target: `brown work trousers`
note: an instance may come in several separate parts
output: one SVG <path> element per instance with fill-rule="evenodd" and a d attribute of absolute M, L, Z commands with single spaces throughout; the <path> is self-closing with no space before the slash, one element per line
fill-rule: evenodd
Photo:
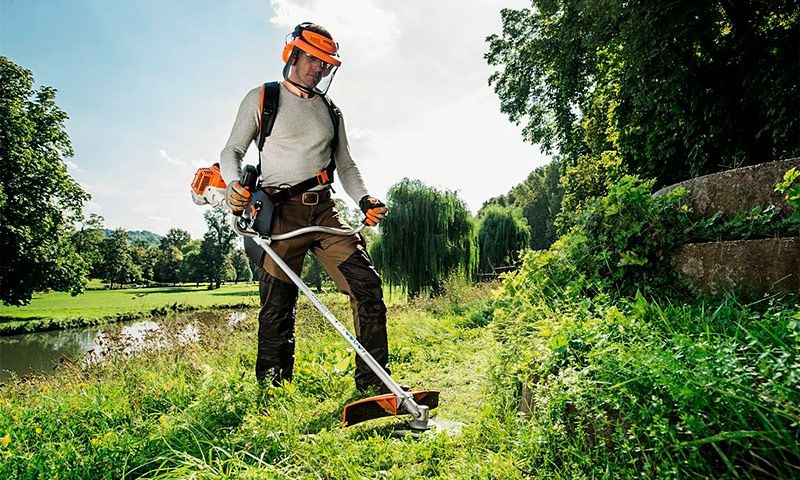
<path fill-rule="evenodd" d="M 361 235 L 344 236 L 322 233 L 311 233 L 289 239 L 272 242 L 271 247 L 289 266 L 294 272 L 300 275 L 305 254 L 310 250 L 319 260 L 340 291 L 348 295 L 353 313 L 356 338 L 382 367 L 386 368 L 388 359 L 386 312 L 380 279 L 367 252 L 365 241 Z M 264 254 L 263 269 L 259 284 L 261 307 L 259 314 L 258 347 L 256 363 L 256 376 L 259 381 L 279 385 L 282 380 L 292 380 L 295 346 L 294 337 L 295 311 L 298 289 L 272 259 Z M 276 208 L 273 219 L 271 234 L 276 235 L 309 226 L 325 226 L 337 228 L 351 228 L 342 221 L 331 199 L 326 199 L 315 205 L 306 205 L 296 200 L 287 201 Z M 356 356 L 355 382 L 358 391 L 366 391 L 371 385 L 382 393 L 386 388 L 360 357 Z"/>

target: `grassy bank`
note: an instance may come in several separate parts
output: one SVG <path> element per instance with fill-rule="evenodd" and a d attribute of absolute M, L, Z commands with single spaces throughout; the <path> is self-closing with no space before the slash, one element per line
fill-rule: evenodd
<path fill-rule="evenodd" d="M 522 399 L 531 414 L 528 420 L 509 423 L 510 454 L 524 463 L 521 468 L 545 478 L 794 478 L 800 475 L 800 307 L 794 298 L 770 298 L 750 305 L 728 298 L 679 304 L 637 296 L 631 300 L 603 294 L 589 297 L 565 290 L 557 293 L 551 283 L 545 293 L 536 254 L 532 254 L 520 271 L 507 280 L 495 304 L 494 329 L 503 346 L 496 381 L 497 404 L 518 402 L 523 389 Z"/>
<path fill-rule="evenodd" d="M 76 297 L 64 292 L 53 292 L 35 295 L 29 305 L 22 307 L 0 307 L 0 335 L 93 325 L 111 322 L 163 315 L 168 313 L 215 308 L 255 307 L 258 302 L 258 285 L 253 283 L 224 285 L 218 290 L 209 290 L 204 286 L 185 285 L 173 287 L 143 288 L 111 290 L 89 290 Z"/>
<path fill-rule="evenodd" d="M 487 405 L 491 362 L 497 357 L 497 344 L 484 325 L 486 290 L 469 290 L 432 301 L 390 307 L 391 364 L 398 381 L 441 390 L 441 407 L 435 411 L 438 419 L 465 423 L 460 435 L 430 435 L 420 439 L 398 438 L 393 434 L 396 420 L 387 419 L 343 429 L 339 424 L 342 405 L 355 397 L 352 376 L 354 365 L 351 351 L 305 299 L 299 302 L 297 360 L 294 383 L 282 388 L 259 391 L 253 380 L 255 337 L 254 309 L 246 323 L 233 329 L 224 324 L 200 325 L 201 342 L 168 351 L 154 352 L 93 367 L 64 367 L 60 374 L 21 383 L 9 383 L 0 389 L 0 478 L 114 478 L 143 476 L 161 478 L 300 478 L 519 478 L 513 459 L 494 448 L 494 435 L 481 426 Z M 323 299 L 341 319 L 349 319 L 349 306 L 342 295 L 326 294 Z"/>

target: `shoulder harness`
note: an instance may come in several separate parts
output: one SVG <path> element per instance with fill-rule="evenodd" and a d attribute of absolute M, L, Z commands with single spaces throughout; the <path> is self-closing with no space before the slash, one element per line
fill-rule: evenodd
<path fill-rule="evenodd" d="M 287 188 L 282 188 L 276 193 L 269 196 L 271 201 L 276 205 L 318 186 L 332 184 L 335 167 L 335 155 L 339 142 L 339 121 L 341 113 L 334 103 L 325 95 L 320 95 L 325 103 L 332 121 L 334 133 L 330 143 L 330 162 L 324 169 L 312 177 Z M 280 90 L 279 82 L 268 82 L 263 85 L 261 89 L 260 108 L 258 120 L 258 133 L 256 139 L 259 153 L 263 150 L 263 146 L 273 127 L 278 110 L 278 102 Z M 262 175 L 260 159 L 257 166 L 258 176 Z"/>

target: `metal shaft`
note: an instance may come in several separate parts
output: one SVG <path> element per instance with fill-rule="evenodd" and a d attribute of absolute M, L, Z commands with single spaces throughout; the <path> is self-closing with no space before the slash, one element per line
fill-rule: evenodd
<path fill-rule="evenodd" d="M 385 370 L 347 329 L 327 308 L 304 283 L 301 279 L 282 259 L 269 245 L 268 240 L 254 235 L 254 241 L 262 247 L 265 251 L 310 300 L 312 303 L 351 346 L 370 368 L 400 401 L 401 405 L 405 406 L 406 410 L 417 420 L 421 420 L 427 423 L 427 407 L 421 406 L 414 401 L 413 396 L 403 390 L 391 377 Z"/>

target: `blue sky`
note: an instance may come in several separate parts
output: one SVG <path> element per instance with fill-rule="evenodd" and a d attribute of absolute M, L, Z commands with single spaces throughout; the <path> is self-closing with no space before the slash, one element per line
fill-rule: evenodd
<path fill-rule="evenodd" d="M 391 185 L 408 176 L 445 189 L 457 190 L 475 212 L 485 200 L 522 181 L 533 168 L 548 161 L 535 147 L 523 142 L 519 130 L 499 112 L 499 102 L 485 80 L 492 71 L 484 62 L 485 36 L 500 30 L 499 10 L 505 6 L 522 7 L 525 1 L 463 1 L 277 0 L 187 1 L 84 1 L 0 0 L 0 53 L 33 72 L 37 84 L 56 87 L 58 105 L 71 116 L 66 126 L 77 154 L 70 160 L 70 172 L 93 197 L 86 210 L 104 215 L 108 228 L 147 229 L 163 235 L 171 226 L 187 229 L 197 238 L 205 231 L 201 208 L 191 202 L 187 188 L 196 167 L 217 161 L 242 97 L 252 87 L 281 75 L 280 53 L 286 33 L 299 21 L 315 21 L 328 27 L 340 44 L 343 64 L 329 93 L 343 111 L 353 152 L 372 194 L 382 197 Z M 254 147 L 246 158 L 255 163 Z"/>

